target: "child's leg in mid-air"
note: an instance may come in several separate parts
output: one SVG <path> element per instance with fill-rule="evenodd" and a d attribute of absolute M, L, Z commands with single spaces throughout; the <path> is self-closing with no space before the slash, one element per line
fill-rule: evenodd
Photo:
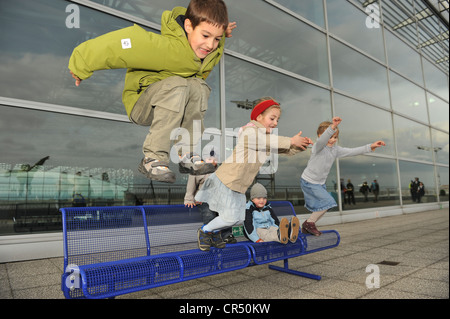
<path fill-rule="evenodd" d="M 328 210 L 324 210 L 324 211 L 317 212 L 313 212 L 309 218 L 303 223 L 302 228 L 302 232 L 307 234 L 308 233 L 316 236 L 320 236 L 322 233 L 317 229 L 315 224 L 320 220 L 327 211 Z"/>
<path fill-rule="evenodd" d="M 183 143 L 181 147 L 188 153 L 194 152 L 193 147 L 199 140 L 203 132 L 203 118 L 208 104 L 204 105 L 208 99 L 209 95 L 209 88 L 204 88 L 200 81 L 191 81 L 177 76 L 173 76 L 151 85 L 141 96 L 133 109 L 130 117 L 134 123 L 150 127 L 149 133 L 144 141 L 143 148 L 144 157 L 138 170 L 150 179 L 165 182 L 171 183 L 175 182 L 175 175 L 168 168 L 170 160 L 171 134 L 177 129 L 181 127 L 185 128 L 190 136 L 179 136 L 179 141 Z M 194 121 L 199 121 L 199 132 L 193 132 L 194 128 Z M 186 119 L 186 114 L 190 115 Z"/>

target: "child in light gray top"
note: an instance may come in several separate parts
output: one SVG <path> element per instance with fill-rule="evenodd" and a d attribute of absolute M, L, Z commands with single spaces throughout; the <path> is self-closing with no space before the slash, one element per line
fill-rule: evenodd
<path fill-rule="evenodd" d="M 305 200 L 305 207 L 312 212 L 311 216 L 302 226 L 302 233 L 310 233 L 317 236 L 321 234 L 317 229 L 315 224 L 323 215 L 327 210 L 337 206 L 336 202 L 327 191 L 325 183 L 331 168 L 337 158 L 353 156 L 359 155 L 373 151 L 377 148 L 385 145 L 384 141 L 379 141 L 359 147 L 353 148 L 346 148 L 335 145 L 337 141 L 339 133 L 338 126 L 342 120 L 340 117 L 334 117 L 332 122 L 324 122 L 320 124 L 317 133 L 319 137 L 312 149 L 311 157 L 301 177 L 301 185 Z"/>

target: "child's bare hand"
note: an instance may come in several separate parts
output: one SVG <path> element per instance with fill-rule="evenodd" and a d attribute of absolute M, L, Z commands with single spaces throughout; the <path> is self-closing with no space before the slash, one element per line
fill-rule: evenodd
<path fill-rule="evenodd" d="M 306 150 L 307 146 L 313 143 L 312 142 L 310 138 L 306 137 L 302 137 L 302 131 L 300 131 L 299 134 L 298 134 L 291 138 L 291 144 L 298 147 L 303 150 Z"/>
<path fill-rule="evenodd" d="M 339 117 L 335 117 L 332 119 L 333 125 L 332 123 L 332 128 L 335 130 L 337 127 L 342 121 L 343 120 Z"/>
<path fill-rule="evenodd" d="M 381 147 L 382 146 L 386 146 L 385 142 L 383 141 L 378 141 L 374 142 L 371 146 L 372 151 L 373 151 L 377 148 Z"/>
<path fill-rule="evenodd" d="M 186 202 L 185 207 L 194 208 L 195 204 L 193 203 L 187 203 Z"/>
<path fill-rule="evenodd" d="M 232 36 L 232 31 L 237 27 L 236 22 L 232 22 L 230 23 L 229 23 L 228 27 L 225 32 L 225 34 L 227 38 L 231 38 Z"/>
<path fill-rule="evenodd" d="M 80 85 L 82 80 L 78 77 L 71 71 L 70 72 L 72 76 L 76 81 L 75 83 L 77 87 Z"/>

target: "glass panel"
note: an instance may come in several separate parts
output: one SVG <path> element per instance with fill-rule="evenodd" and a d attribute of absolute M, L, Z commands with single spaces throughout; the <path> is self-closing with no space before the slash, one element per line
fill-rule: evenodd
<path fill-rule="evenodd" d="M 384 47 L 382 37 L 382 31 L 381 27 L 377 28 L 368 28 L 366 25 L 367 14 L 346 1 L 338 0 L 327 0 L 327 11 L 329 30 L 341 38 L 362 50 L 368 53 L 379 60 L 384 62 L 385 60 Z"/>
<path fill-rule="evenodd" d="M 420 55 L 414 50 L 396 37 L 390 32 L 387 29 L 385 33 L 386 37 L 386 42 L 389 66 L 393 68 L 397 71 L 401 73 L 412 80 L 419 85 L 423 85 L 423 78 L 421 68 L 421 62 Z"/>
<path fill-rule="evenodd" d="M 332 64 L 334 87 L 348 92 L 355 96 L 365 99 L 379 105 L 389 108 L 389 99 L 386 68 L 364 56 L 335 40 L 330 39 L 330 47 Z"/>
<path fill-rule="evenodd" d="M 430 118 L 430 123 L 434 126 L 448 132 L 449 130 L 449 103 L 444 101 L 429 93 L 428 94 L 428 102 Z"/>
<path fill-rule="evenodd" d="M 171 10 L 177 6 L 187 7 L 189 2 L 185 0 L 152 0 L 151 5 L 141 0 L 129 0 L 125 1 L 107 0 L 92 0 L 90 1 L 95 2 L 132 15 L 136 17 L 145 19 L 152 22 L 159 24 L 161 23 L 161 17 L 162 13 L 166 10 Z"/>
<path fill-rule="evenodd" d="M 392 98 L 392 105 L 394 110 L 398 112 L 426 123 L 429 123 L 426 105 L 426 101 L 425 92 L 423 89 L 393 72 L 390 72 L 390 78 Z"/>
<path fill-rule="evenodd" d="M 335 114 L 344 120 L 340 125 L 339 145 L 346 147 L 356 147 L 372 143 L 378 140 L 382 140 L 386 143 L 386 147 L 378 148 L 375 152 L 378 154 L 395 155 L 395 146 L 392 122 L 392 118 L 390 113 L 335 93 Z M 354 120 L 355 113 L 358 113 L 358 121 Z"/>
<path fill-rule="evenodd" d="M 76 87 L 67 67 L 70 56 L 74 47 L 82 42 L 108 32 L 132 25 L 132 23 L 80 6 L 71 4 L 79 9 L 80 28 L 68 28 L 66 19 L 71 14 L 65 12 L 68 2 L 63 1 L 41 0 L 32 1 L 22 0 L 1 2 L 0 19 L 0 29 L 9 31 L 0 33 L 0 42 L 9 44 L 2 45 L 0 51 L 0 64 L 2 72 L 2 78 L 0 84 L 0 96 L 71 106 L 115 113 L 126 114 L 122 101 L 122 91 L 125 74 L 125 70 L 112 70 L 96 72 L 93 77 L 82 83 L 81 87 Z"/>
<path fill-rule="evenodd" d="M 238 26 L 233 32 L 233 37 L 227 41 L 227 48 L 269 64 L 301 75 L 322 83 L 329 84 L 329 76 L 325 34 L 316 30 L 308 25 L 279 9 L 263 1 L 257 0 L 228 0 L 227 4 L 230 17 L 238 20 Z"/>
<path fill-rule="evenodd" d="M 7 228 L 0 227 L 0 234 L 16 232 L 34 232 L 61 229 L 59 207 L 78 205 L 82 206 L 131 205 L 146 203 L 154 204 L 183 203 L 187 175 L 178 174 L 178 165 L 171 164 L 171 169 L 177 174 L 177 182 L 169 188 L 167 184 L 154 182 L 150 183 L 137 169 L 142 156 L 142 143 L 147 133 L 147 128 L 126 123 L 78 117 L 11 107 L 0 106 L 0 146 L 4 151 L 0 153 L 0 224 Z M 40 227 L 31 228 L 39 216 L 48 216 Z"/>
<path fill-rule="evenodd" d="M 449 135 L 450 134 L 435 130 L 432 129 L 433 146 L 432 150 L 435 152 L 436 162 L 444 164 L 449 164 Z"/>
<path fill-rule="evenodd" d="M 398 156 L 402 158 L 428 161 L 432 162 L 432 158 L 433 158 L 431 149 L 429 128 L 423 125 L 395 115 L 394 118 L 394 124 L 397 141 Z"/>
<path fill-rule="evenodd" d="M 344 206 L 345 210 L 385 206 L 392 206 L 400 204 L 398 189 L 398 182 L 396 164 L 394 160 L 384 159 L 368 156 L 360 156 L 356 157 L 343 158 L 339 160 L 341 181 L 345 187 Z M 346 190 L 353 186 L 353 196 L 351 192 Z M 378 184 L 379 192 L 376 192 L 376 183 Z M 367 183 L 369 190 L 363 185 Z"/>
<path fill-rule="evenodd" d="M 424 203 L 437 201 L 437 197 L 435 185 L 434 169 L 432 165 L 423 164 L 404 161 L 399 161 L 403 204 Z M 424 194 L 419 197 L 417 191 L 413 184 L 416 180 L 424 185 Z"/>
<path fill-rule="evenodd" d="M 444 167 L 438 166 L 437 169 L 437 174 L 439 189 L 439 199 L 441 202 L 445 201 L 449 202 L 449 169 L 448 167 Z"/>
<path fill-rule="evenodd" d="M 228 131 L 237 133 L 238 129 L 250 121 L 250 117 L 253 101 L 265 96 L 271 96 L 281 103 L 282 111 L 281 119 L 278 125 L 278 134 L 282 136 L 293 136 L 301 131 L 303 135 L 315 140 L 317 128 L 320 122 L 331 118 L 331 104 L 329 91 L 314 86 L 287 76 L 280 74 L 241 60 L 227 56 L 225 60 L 226 66 L 226 122 Z M 258 181 L 265 185 L 274 198 L 292 200 L 299 209 L 303 209 L 303 204 L 298 204 L 302 197 L 299 183 L 301 174 L 309 159 L 310 153 L 307 151 L 291 157 L 287 156 L 280 156 L 277 170 L 275 176 L 263 175 L 258 177 Z M 227 142 L 227 155 L 229 156 L 235 144 L 233 137 L 228 137 Z M 329 184 L 331 190 L 334 184 Z"/>
<path fill-rule="evenodd" d="M 292 11 L 304 17 L 318 25 L 324 28 L 324 10 L 322 1 L 312 0 L 305 0 L 301 1 L 295 0 L 275 0 L 275 2 L 279 3 Z"/>
<path fill-rule="evenodd" d="M 435 66 L 425 59 L 422 59 L 424 68 L 426 88 L 431 91 L 438 96 L 448 101 L 449 99 L 448 76 L 441 71 Z"/>
<path fill-rule="evenodd" d="M 234 129 L 242 126 L 249 122 L 253 101 L 265 96 L 271 96 L 281 103 L 282 109 L 281 120 L 278 125 L 279 135 L 292 136 L 303 130 L 303 135 L 315 139 L 317 128 L 320 122 L 331 118 L 331 104 L 329 91 L 304 82 L 232 57 L 227 56 L 225 72 L 226 78 L 226 119 L 227 127 Z M 247 102 L 251 103 L 247 109 L 237 106 L 243 104 Z"/>

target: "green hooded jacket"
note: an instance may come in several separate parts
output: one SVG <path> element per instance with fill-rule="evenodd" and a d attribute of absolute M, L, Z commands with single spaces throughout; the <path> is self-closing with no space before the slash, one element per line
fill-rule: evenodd
<path fill-rule="evenodd" d="M 69 69 L 82 80 L 88 79 L 96 70 L 127 68 L 124 90 L 122 97 L 128 116 L 130 116 L 132 109 L 142 93 L 149 85 L 172 76 L 179 76 L 184 78 L 195 77 L 206 79 L 223 54 L 225 41 L 225 34 L 222 38 L 217 49 L 206 57 L 203 61 L 196 56 L 189 43 L 183 27 L 176 21 L 177 17 L 186 13 L 186 8 L 177 7 L 170 11 L 164 11 L 161 20 L 161 35 L 147 31 L 136 25 L 108 33 L 85 42 L 75 48 L 69 61 Z"/>

